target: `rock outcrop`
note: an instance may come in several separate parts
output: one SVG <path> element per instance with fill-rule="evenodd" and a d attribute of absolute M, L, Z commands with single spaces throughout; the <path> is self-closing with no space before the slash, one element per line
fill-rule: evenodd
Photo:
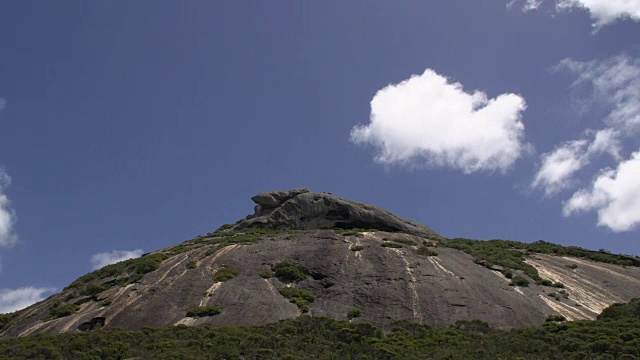
<path fill-rule="evenodd" d="M 396 321 L 404 320 L 435 326 L 449 326 L 460 320 L 478 319 L 503 329 L 540 325 L 551 315 L 564 317 L 568 320 L 593 319 L 607 306 L 640 297 L 640 267 L 597 262 L 585 259 L 539 253 L 527 255 L 526 261 L 555 286 L 544 286 L 535 282 L 523 287 L 511 286 L 502 266 L 484 263 L 463 251 L 447 246 L 453 244 L 425 226 L 398 217 L 375 206 L 347 200 L 329 194 L 297 190 L 262 193 L 253 197 L 257 205 L 255 214 L 236 223 L 231 229 L 216 231 L 122 263 L 114 264 L 81 277 L 59 293 L 12 315 L 9 322 L 0 327 L 0 338 L 45 333 L 75 332 L 119 328 L 133 331 L 146 326 L 159 327 L 175 325 L 261 325 L 299 316 L 305 311 L 310 315 L 347 320 L 349 312 L 356 308 L 361 310 L 361 316 L 350 321 L 369 322 L 388 331 Z M 310 292 L 314 299 L 303 308 L 285 296 L 286 289 Z M 278 275 L 278 266 L 295 263 L 306 270 L 295 270 L 293 279 Z M 194 315 L 192 310 L 209 308 L 217 310 L 202 316 Z M 513 275 L 527 276 L 522 270 L 513 270 Z"/>
<path fill-rule="evenodd" d="M 381 208 L 368 204 L 344 199 L 328 193 L 320 192 L 311 192 L 307 189 L 292 189 L 294 190 L 265 192 L 251 197 L 256 204 L 255 213 L 238 222 L 232 229 L 237 230 L 249 227 L 280 229 L 286 228 L 302 230 L 338 228 L 347 229 L 372 229 L 390 232 L 400 232 L 432 239 L 444 239 L 444 237 L 426 226 L 412 221 L 401 218 Z"/>

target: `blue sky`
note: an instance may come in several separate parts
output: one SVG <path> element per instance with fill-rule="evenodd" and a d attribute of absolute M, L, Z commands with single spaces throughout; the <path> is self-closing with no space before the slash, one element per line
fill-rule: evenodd
<path fill-rule="evenodd" d="M 97 266 L 185 241 L 245 216 L 254 207 L 249 197 L 261 191 L 305 187 L 371 203 L 427 225 L 449 237 L 545 241 L 639 255 L 640 196 L 640 2 L 600 0 L 490 1 L 455 2 L 337 1 L 316 2 L 286 1 L 183 2 L 173 1 L 54 2 L 22 1 L 4 5 L 0 20 L 0 312 L 15 310 L 52 293 Z"/>

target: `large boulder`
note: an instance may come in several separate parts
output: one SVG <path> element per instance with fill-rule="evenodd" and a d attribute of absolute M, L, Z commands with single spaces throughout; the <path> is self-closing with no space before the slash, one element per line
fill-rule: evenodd
<path fill-rule="evenodd" d="M 257 195 L 251 198 L 256 204 L 255 213 L 240 221 L 235 225 L 234 229 L 253 227 L 277 229 L 281 228 L 304 229 L 338 228 L 349 229 L 353 228 L 372 229 L 393 232 L 401 232 L 434 239 L 441 239 L 445 238 L 425 225 L 401 218 L 379 207 L 364 203 L 348 200 L 323 192 L 311 192 L 307 189 L 293 189 L 295 190 L 266 192 Z"/>

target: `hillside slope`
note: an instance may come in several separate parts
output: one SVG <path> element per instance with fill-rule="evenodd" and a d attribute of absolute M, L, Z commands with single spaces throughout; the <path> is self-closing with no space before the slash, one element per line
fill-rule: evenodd
<path fill-rule="evenodd" d="M 389 228 L 381 217 L 369 214 L 353 222 L 352 208 L 346 206 L 340 216 L 328 216 L 321 206 L 317 212 L 325 225 L 342 225 L 343 229 L 294 229 L 272 225 L 269 215 L 258 222 L 262 228 L 247 227 L 248 218 L 221 230 L 139 258 L 112 265 L 81 277 L 60 293 L 15 314 L 1 330 L 1 337 L 23 336 L 41 332 L 56 333 L 84 331 L 102 327 L 135 330 L 145 326 L 159 327 L 179 324 L 190 325 L 261 325 L 306 314 L 371 323 L 386 330 L 399 319 L 436 326 L 448 326 L 459 320 L 477 319 L 485 321 L 497 328 L 515 328 L 543 324 L 549 315 L 560 315 L 569 320 L 594 319 L 606 306 L 640 297 L 640 267 L 611 264 L 573 257 L 529 252 L 525 253 L 515 245 L 506 250 L 524 258 L 522 265 L 531 264 L 548 286 L 544 286 L 517 268 L 512 270 L 486 262 L 452 246 L 456 243 L 421 225 L 409 222 L 416 230 L 413 234 L 387 231 L 346 229 L 349 224 Z M 511 278 L 521 277 L 529 283 L 512 286 Z M 287 212 L 285 218 L 294 218 L 298 207 Z M 395 227 L 406 221 L 394 216 Z M 286 200 L 274 207 L 278 212 Z M 304 221 L 305 225 L 319 221 Z"/>

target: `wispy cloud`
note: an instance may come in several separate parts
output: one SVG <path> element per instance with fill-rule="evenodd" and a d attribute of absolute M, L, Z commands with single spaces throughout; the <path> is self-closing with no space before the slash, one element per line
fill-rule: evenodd
<path fill-rule="evenodd" d="M 581 9 L 587 11 L 594 22 L 593 26 L 596 30 L 606 25 L 612 24 L 622 19 L 630 19 L 634 21 L 640 21 L 640 2 L 636 0 L 549 0 L 548 2 L 553 4 L 557 12 L 570 11 L 576 9 Z M 512 8 L 518 4 L 522 4 L 521 9 L 525 12 L 539 9 L 546 0 L 512 0 L 507 3 L 507 8 Z"/>
<path fill-rule="evenodd" d="M 629 231 L 635 229 L 640 219 L 640 161 L 636 152 L 628 160 L 624 160 L 624 139 L 635 138 L 640 132 L 640 59 L 625 55 L 620 55 L 601 61 L 582 62 L 568 59 L 562 61 L 557 68 L 575 74 L 576 78 L 572 88 L 588 89 L 590 94 L 587 99 L 582 99 L 582 103 L 603 112 L 602 127 L 599 131 L 587 130 L 584 138 L 563 143 L 554 150 L 541 156 L 541 165 L 531 184 L 532 188 L 543 189 L 546 195 L 550 196 L 577 185 L 576 174 L 602 154 L 609 154 L 615 162 L 615 170 L 601 168 L 585 176 L 592 179 L 589 186 L 578 189 L 564 205 L 563 214 L 567 216 L 595 210 L 598 214 L 598 224 L 609 228 L 613 231 Z M 633 214 L 638 209 L 638 215 Z"/>
<path fill-rule="evenodd" d="M 50 293 L 56 290 L 53 288 L 22 287 L 17 289 L 0 289 L 0 313 L 10 313 L 24 308 L 45 298 L 45 294 Z"/>
<path fill-rule="evenodd" d="M 479 171 L 507 171 L 529 147 L 523 141 L 525 128 L 521 118 L 526 106 L 525 100 L 519 95 L 508 93 L 490 99 L 481 91 L 465 92 L 461 84 L 452 81 L 428 68 L 422 75 L 415 75 L 397 84 L 390 84 L 376 93 L 371 102 L 370 122 L 366 125 L 354 126 L 349 138 L 355 144 L 372 146 L 376 152 L 375 161 L 385 164 L 413 167 L 419 166 L 448 167 L 467 173 Z"/>
<path fill-rule="evenodd" d="M 619 133 L 615 130 L 608 128 L 597 132 L 587 131 L 587 137 L 582 139 L 565 142 L 552 151 L 541 155 L 541 165 L 532 182 L 531 187 L 544 190 L 546 196 L 551 196 L 556 194 L 563 190 L 568 189 L 575 185 L 574 175 L 579 171 L 590 163 L 592 159 L 601 154 L 606 153 L 610 154 L 615 160 L 620 160 L 621 145 Z"/>
<path fill-rule="evenodd" d="M 134 250 L 114 250 L 110 252 L 105 252 L 96 254 L 91 257 L 91 262 L 93 270 L 99 269 L 107 265 L 134 258 L 140 257 L 143 253 L 143 249 L 138 249 Z"/>
<path fill-rule="evenodd" d="M 598 215 L 598 225 L 607 227 L 613 231 L 618 232 L 630 231 L 636 229 L 640 224 L 640 151 L 632 154 L 629 160 L 621 162 L 615 170 L 606 170 L 598 175 L 589 189 L 582 189 L 578 191 L 564 204 L 563 213 L 566 216 L 581 212 L 596 211 Z"/>
<path fill-rule="evenodd" d="M 18 238 L 13 229 L 17 219 L 14 211 L 8 198 L 4 193 L 4 190 L 11 184 L 11 177 L 0 167 L 0 247 L 8 247 L 13 245 L 17 242 Z"/>

